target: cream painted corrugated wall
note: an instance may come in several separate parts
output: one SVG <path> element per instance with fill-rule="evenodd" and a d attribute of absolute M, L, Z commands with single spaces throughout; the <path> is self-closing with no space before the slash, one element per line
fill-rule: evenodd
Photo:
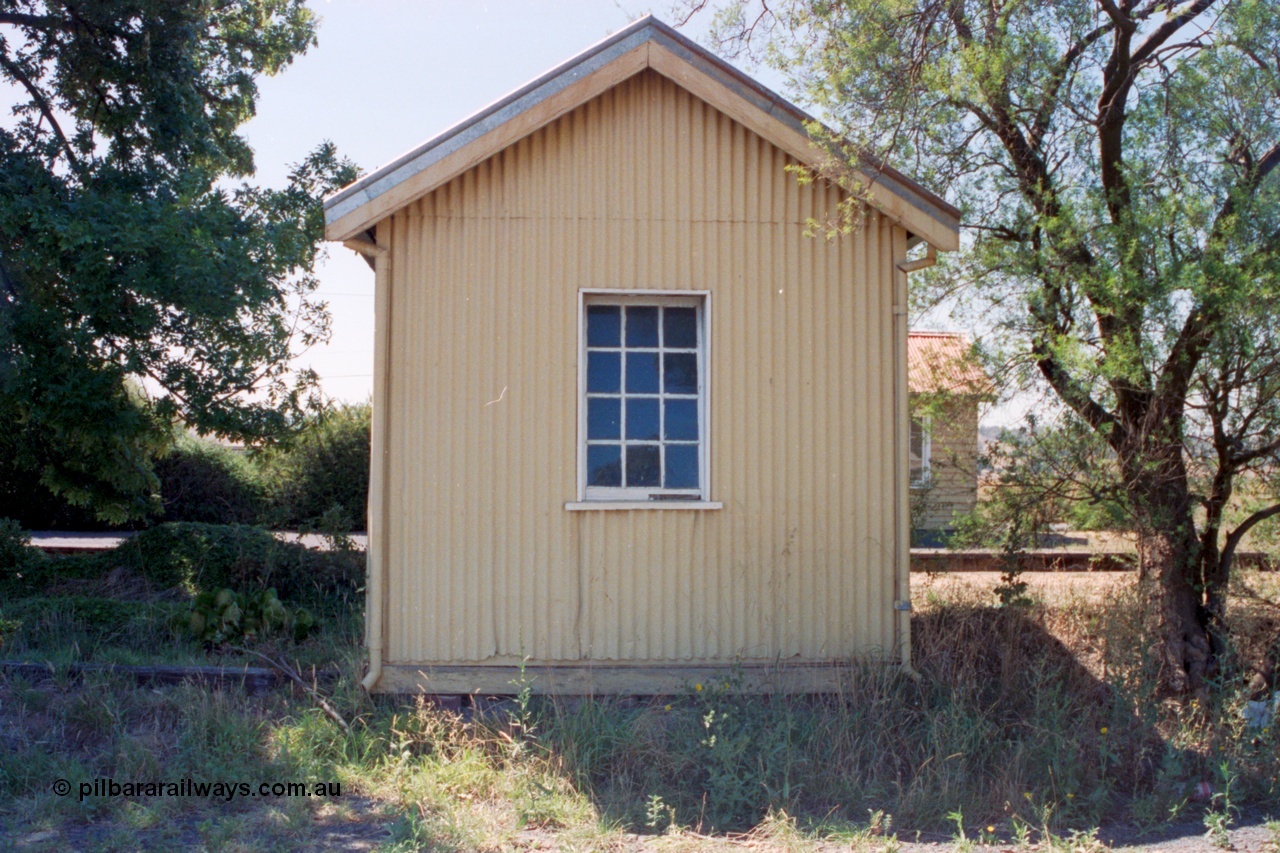
<path fill-rule="evenodd" d="M 794 162 L 785 153 L 650 70 L 532 134 L 393 216 L 378 229 L 381 244 L 390 236 L 391 272 L 385 658 L 388 663 L 509 663 L 516 660 L 629 662 L 823 660 L 892 653 L 894 642 L 893 262 L 906 234 L 879 214 L 869 213 L 864 227 L 839 240 L 805 237 L 806 220 L 834 210 L 840 192 L 824 183 L 803 187 L 784 168 Z M 723 510 L 567 511 L 563 504 L 576 499 L 578 292 L 582 288 L 711 290 L 710 499 L 724 502 Z"/>

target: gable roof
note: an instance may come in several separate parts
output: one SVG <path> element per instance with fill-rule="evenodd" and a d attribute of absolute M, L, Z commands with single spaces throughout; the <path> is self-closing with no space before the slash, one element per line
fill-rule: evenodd
<path fill-rule="evenodd" d="M 964 334 L 940 332 L 910 332 L 908 336 L 908 391 L 913 394 L 942 393 L 988 396 L 992 393 L 992 383 L 980 366 L 970 356 L 970 342 Z"/>
<path fill-rule="evenodd" d="M 815 119 L 772 91 L 652 16 L 646 16 L 325 199 L 326 238 L 341 241 L 357 239 L 377 222 L 519 140 L 645 68 L 654 69 L 804 163 L 818 167 L 823 156 L 804 128 Z M 872 205 L 939 250 L 958 249 L 959 210 L 885 164 L 868 164 L 862 168 Z"/>

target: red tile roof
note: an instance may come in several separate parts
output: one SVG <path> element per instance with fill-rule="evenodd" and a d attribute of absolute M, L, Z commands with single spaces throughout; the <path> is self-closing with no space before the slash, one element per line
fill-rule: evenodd
<path fill-rule="evenodd" d="M 970 354 L 970 343 L 966 336 L 960 333 L 930 332 L 910 332 L 908 338 L 908 383 L 910 393 L 930 393 L 947 392 L 955 394 L 969 394 L 986 395 L 992 392 L 991 381 Z"/>

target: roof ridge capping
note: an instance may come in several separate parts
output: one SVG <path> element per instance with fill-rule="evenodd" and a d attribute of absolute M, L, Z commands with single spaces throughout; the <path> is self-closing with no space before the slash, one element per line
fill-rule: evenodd
<path fill-rule="evenodd" d="M 327 239 L 352 240 L 380 220 L 515 142 L 499 131 L 513 119 L 537 109 L 539 121 L 524 124 L 520 137 L 531 133 L 626 78 L 649 67 L 688 88 L 687 81 L 677 80 L 691 69 L 718 86 L 730 97 L 756 108 L 762 121 L 752 129 L 803 162 L 815 165 L 820 149 L 810 138 L 807 127 L 818 122 L 803 110 L 652 15 L 646 15 L 324 199 Z M 866 176 L 872 205 L 940 249 L 958 249 L 959 209 L 888 165 L 868 159 L 858 166 Z M 777 124 L 770 135 L 769 119 Z M 652 44 L 662 51 L 646 50 Z"/>

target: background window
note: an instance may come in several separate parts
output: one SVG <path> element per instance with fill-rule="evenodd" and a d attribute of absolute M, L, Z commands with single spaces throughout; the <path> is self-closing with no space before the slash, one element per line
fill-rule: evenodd
<path fill-rule="evenodd" d="M 584 426 L 585 498 L 589 500 L 638 500 L 669 495 L 698 500 L 704 485 L 705 337 L 701 297 L 609 297 L 592 295 L 585 304 L 584 331 Z"/>
<path fill-rule="evenodd" d="M 930 435 L 927 421 L 912 418 L 910 422 L 910 439 L 909 443 L 910 465 L 910 483 L 913 487 L 926 485 L 929 474 L 930 456 Z"/>

